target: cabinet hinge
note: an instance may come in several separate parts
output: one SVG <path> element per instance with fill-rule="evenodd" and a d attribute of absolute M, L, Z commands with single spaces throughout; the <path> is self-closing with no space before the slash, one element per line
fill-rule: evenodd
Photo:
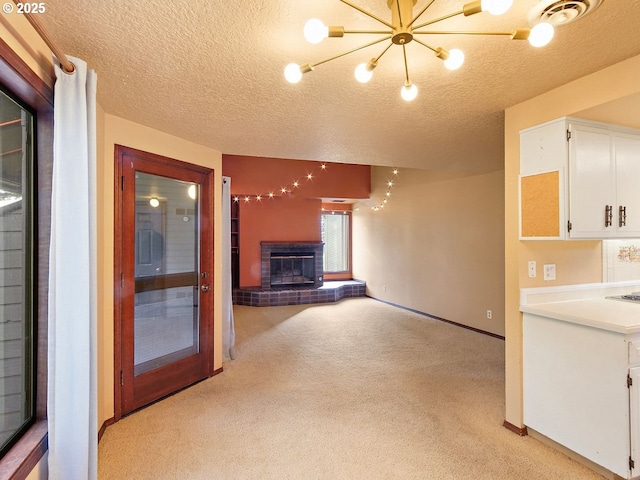
<path fill-rule="evenodd" d="M 125 186 L 125 177 L 123 176 L 121 176 L 121 190 L 124 190 Z"/>
<path fill-rule="evenodd" d="M 569 233 L 572 229 L 572 224 L 569 220 L 567 223 L 567 228 Z"/>
<path fill-rule="evenodd" d="M 124 273 L 121 273 L 121 288 L 124 288 Z"/>
<path fill-rule="evenodd" d="M 629 470 L 634 469 L 635 464 L 634 460 L 633 460 L 630 455 L 629 460 Z"/>
<path fill-rule="evenodd" d="M 120 385 L 123 386 L 124 384 L 124 382 L 123 371 L 120 371 Z"/>
<path fill-rule="evenodd" d="M 566 131 L 566 138 L 568 142 L 571 138 L 571 132 L 568 128 Z"/>
<path fill-rule="evenodd" d="M 631 377 L 629 376 L 631 375 L 627 375 L 627 387 L 629 388 L 633 385 L 633 381 Z"/>

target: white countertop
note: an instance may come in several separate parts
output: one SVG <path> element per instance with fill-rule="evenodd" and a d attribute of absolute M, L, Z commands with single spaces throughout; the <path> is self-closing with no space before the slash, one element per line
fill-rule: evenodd
<path fill-rule="evenodd" d="M 640 333 L 640 303 L 635 303 L 610 299 L 603 298 L 605 297 L 558 302 L 544 303 L 521 306 L 520 311 L 568 322 L 625 334 Z"/>
<path fill-rule="evenodd" d="M 606 283 L 521 289 L 521 303 L 520 310 L 525 313 L 533 314 L 567 322 L 593 327 L 623 334 L 631 334 L 640 333 L 640 303 L 609 299 L 604 297 L 631 293 L 640 290 L 638 281 L 629 282 Z"/>

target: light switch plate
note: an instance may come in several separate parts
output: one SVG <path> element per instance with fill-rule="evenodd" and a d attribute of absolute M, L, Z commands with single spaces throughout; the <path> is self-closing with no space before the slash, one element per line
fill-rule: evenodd
<path fill-rule="evenodd" d="M 551 281 L 556 279 L 556 265 L 554 264 L 545 264 L 544 267 L 544 280 L 547 281 Z"/>
<path fill-rule="evenodd" d="M 529 261 L 528 264 L 528 277 L 531 278 L 535 278 L 537 274 L 536 269 L 536 261 Z"/>

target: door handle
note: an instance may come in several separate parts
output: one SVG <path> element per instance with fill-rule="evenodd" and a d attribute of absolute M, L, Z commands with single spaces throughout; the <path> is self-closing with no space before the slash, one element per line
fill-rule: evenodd
<path fill-rule="evenodd" d="M 626 226 L 626 206 L 619 206 L 619 226 L 621 227 Z"/>
<path fill-rule="evenodd" d="M 613 206 L 609 205 L 605 205 L 605 227 L 613 226 L 612 225 L 612 220 L 613 214 L 612 212 Z"/>
<path fill-rule="evenodd" d="M 204 292 L 208 292 L 210 290 L 210 286 L 208 284 L 205 284 L 201 285 L 201 291 Z"/>

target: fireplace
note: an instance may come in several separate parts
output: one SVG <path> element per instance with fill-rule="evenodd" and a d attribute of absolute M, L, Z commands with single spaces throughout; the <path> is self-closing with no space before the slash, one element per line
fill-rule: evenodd
<path fill-rule="evenodd" d="M 261 242 L 261 289 L 320 288 L 323 284 L 323 242 Z"/>

